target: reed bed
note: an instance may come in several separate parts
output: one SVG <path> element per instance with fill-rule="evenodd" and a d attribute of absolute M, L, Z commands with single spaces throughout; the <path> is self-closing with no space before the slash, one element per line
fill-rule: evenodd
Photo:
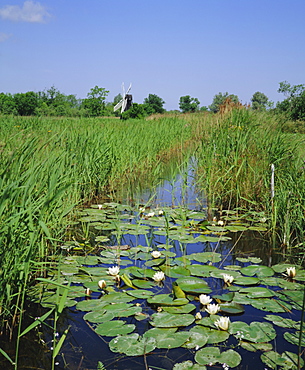
<path fill-rule="evenodd" d="M 34 278 L 42 275 L 45 269 L 47 257 L 61 252 L 59 246 L 73 217 L 75 206 L 100 197 L 105 191 L 115 187 L 120 183 L 127 184 L 145 173 L 149 175 L 151 182 L 161 177 L 161 166 L 164 159 L 162 153 L 169 152 L 173 149 L 181 154 L 186 148 L 184 143 L 191 140 L 195 132 L 194 125 L 186 125 L 185 121 L 178 118 L 162 118 L 150 121 L 140 120 L 123 121 L 115 119 L 80 119 L 25 117 L 2 117 L 0 119 L 1 134 L 0 151 L 1 160 L 0 195 L 0 278 L 0 312 L 2 329 L 5 323 L 9 323 L 9 327 L 21 317 L 27 287 Z"/>
<path fill-rule="evenodd" d="M 277 121 L 277 117 L 267 112 L 263 113 L 257 113 L 243 107 L 239 107 L 228 112 L 224 115 L 215 115 L 214 120 L 209 122 L 204 131 L 199 157 L 199 183 L 206 192 L 210 208 L 217 207 L 221 209 L 234 209 L 238 212 L 248 210 L 263 211 L 269 220 L 269 224 L 281 245 L 287 247 L 302 246 L 304 241 L 305 188 L 304 183 L 305 178 L 304 165 L 304 140 L 302 136 L 288 135 L 282 132 L 281 126 Z M 271 199 L 270 179 L 272 163 L 275 167 L 275 196 Z"/>

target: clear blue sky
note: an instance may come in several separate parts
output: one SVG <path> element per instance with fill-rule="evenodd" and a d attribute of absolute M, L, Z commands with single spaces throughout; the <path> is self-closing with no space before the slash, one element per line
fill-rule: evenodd
<path fill-rule="evenodd" d="M 0 92 L 13 93 L 31 91 L 41 91 L 54 85 L 59 91 L 67 95 L 74 94 L 79 98 L 85 98 L 90 89 L 97 85 L 110 91 L 107 101 L 112 101 L 115 95 L 121 92 L 121 85 L 124 80 L 126 88 L 132 82 L 132 93 L 135 102 L 142 103 L 149 93 L 156 94 L 165 100 L 165 109 L 178 109 L 180 96 L 188 95 L 198 98 L 202 106 L 211 104 L 214 94 L 227 92 L 237 95 L 243 103 L 249 102 L 254 92 L 261 91 L 273 101 L 283 100 L 283 96 L 277 92 L 279 82 L 286 80 L 292 84 L 305 84 L 305 0 L 135 0 L 44 0 L 36 1 L 0 0 Z"/>

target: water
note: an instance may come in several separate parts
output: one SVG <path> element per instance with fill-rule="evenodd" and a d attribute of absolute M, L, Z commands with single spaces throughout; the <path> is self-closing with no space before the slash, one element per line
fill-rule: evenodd
<path fill-rule="evenodd" d="M 111 352 L 108 345 L 112 337 L 101 337 L 96 334 L 93 325 L 83 320 L 84 312 L 76 310 L 75 306 L 66 309 L 59 322 L 58 331 L 60 336 L 69 325 L 70 329 L 59 356 L 57 356 L 55 369 L 97 369 L 97 364 L 100 360 L 107 370 L 116 370 L 164 369 L 172 369 L 175 364 L 187 360 L 194 361 L 195 349 L 190 350 L 181 348 L 168 350 L 157 349 L 145 356 L 135 357 L 129 357 Z M 195 175 L 196 163 L 195 159 L 191 159 L 190 163 L 184 168 L 172 179 L 166 180 L 153 191 L 149 190 L 133 195 L 133 202 L 138 205 L 148 205 L 151 210 L 167 207 L 184 207 L 188 209 L 206 212 L 206 201 L 204 195 L 195 187 Z M 239 256 L 252 255 L 260 257 L 265 265 L 276 263 L 281 257 L 272 253 L 267 242 L 256 233 L 246 232 L 240 238 L 240 233 L 232 233 L 232 240 L 227 242 L 193 243 L 192 244 L 174 241 L 171 248 L 178 256 L 206 251 L 216 251 L 226 257 L 224 262 L 215 263 L 215 266 L 226 266 L 240 263 L 235 259 Z M 35 369 L 50 369 L 52 338 L 52 331 L 46 327 L 40 329 L 46 344 L 42 344 L 35 335 L 31 335 L 31 353 L 27 341 L 22 343 L 22 357 L 20 363 L 20 369 L 30 368 Z M 121 243 L 132 246 L 148 244 L 153 247 L 166 243 L 165 236 L 151 234 L 146 239 L 143 235 L 137 236 L 125 234 Z M 260 352 L 250 352 L 239 348 L 238 352 L 242 355 L 243 360 L 237 369 L 254 370 L 268 368 L 260 361 Z M 230 317 L 232 321 L 241 320 L 248 323 L 255 321 L 263 321 L 263 317 L 269 312 L 264 312 L 247 305 L 245 314 Z M 287 351 L 295 352 L 296 347 L 281 338 L 287 329 L 277 328 L 276 350 L 280 353 Z M 211 295 L 223 294 L 223 285 L 219 279 L 205 278 L 213 291 Z M 127 318 L 128 323 L 136 323 L 137 331 L 141 335 L 151 327 L 147 320 L 137 321 L 133 318 Z M 171 292 L 172 283 L 175 279 L 167 278 L 163 288 L 157 287 L 153 289 L 155 294 Z M 301 312 L 294 310 L 281 315 L 283 317 L 299 320 Z M 233 348 L 237 346 L 237 340 L 231 335 L 223 349 Z M 142 311 L 151 316 L 156 311 L 144 303 Z M 222 369 L 221 365 L 208 366 L 208 369 Z M 92 298 L 98 298 L 99 293 L 93 293 Z M 195 302 L 197 311 L 200 307 L 199 302 Z M 3 369 L 9 368 L 7 364 L 2 363 Z M 143 300 L 134 300 L 138 302 L 143 304 Z M 144 262 L 138 261 L 139 267 Z M 113 245 L 117 242 L 113 237 Z M 47 322 L 52 326 L 52 321 Z"/>

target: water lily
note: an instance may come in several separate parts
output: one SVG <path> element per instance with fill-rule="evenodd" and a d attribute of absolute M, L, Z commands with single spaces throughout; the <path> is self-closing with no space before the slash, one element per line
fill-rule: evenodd
<path fill-rule="evenodd" d="M 161 216 L 165 213 L 164 212 L 163 210 L 159 210 L 158 213 L 159 216 Z"/>
<path fill-rule="evenodd" d="M 153 212 L 151 212 L 147 214 L 148 219 L 149 218 L 155 216 L 155 213 Z"/>
<path fill-rule="evenodd" d="M 202 318 L 202 316 L 200 312 L 197 312 L 195 315 L 195 319 L 197 320 L 201 320 Z"/>
<path fill-rule="evenodd" d="M 211 315 L 213 315 L 217 314 L 220 309 L 220 306 L 217 304 L 208 304 L 205 310 Z"/>
<path fill-rule="evenodd" d="M 199 300 L 202 305 L 207 305 L 211 303 L 212 299 L 210 296 L 204 294 L 200 294 L 199 296 Z"/>
<path fill-rule="evenodd" d="M 151 254 L 153 258 L 159 258 L 161 255 L 162 254 L 158 251 L 153 251 Z"/>
<path fill-rule="evenodd" d="M 288 277 L 293 278 L 296 276 L 296 271 L 295 267 L 290 267 L 286 268 L 286 273 Z"/>
<path fill-rule="evenodd" d="M 102 204 L 98 204 L 98 209 L 102 209 L 103 207 L 103 205 Z"/>
<path fill-rule="evenodd" d="M 224 221 L 222 220 L 218 220 L 218 223 L 216 223 L 220 226 L 224 226 Z"/>
<path fill-rule="evenodd" d="M 234 278 L 232 275 L 227 274 L 223 274 L 223 279 L 225 283 L 229 285 L 233 282 Z"/>
<path fill-rule="evenodd" d="M 215 324 L 215 325 L 218 329 L 226 331 L 227 330 L 228 330 L 230 324 L 230 320 L 229 317 L 221 317 L 213 323 Z"/>
<path fill-rule="evenodd" d="M 106 287 L 106 283 L 105 280 L 100 280 L 98 283 L 98 285 L 100 289 L 104 289 Z"/>
<path fill-rule="evenodd" d="M 117 266 L 112 266 L 114 267 L 109 267 L 108 270 L 108 274 L 112 276 L 116 276 L 119 275 L 120 268 Z"/>
<path fill-rule="evenodd" d="M 165 279 L 165 275 L 164 272 L 160 271 L 159 271 L 155 273 L 152 278 L 153 278 L 154 281 L 159 282 L 160 282 Z"/>

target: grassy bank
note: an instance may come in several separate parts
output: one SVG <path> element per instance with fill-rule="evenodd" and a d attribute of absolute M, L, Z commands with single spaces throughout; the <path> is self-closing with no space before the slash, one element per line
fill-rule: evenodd
<path fill-rule="evenodd" d="M 223 115 L 215 115 L 214 120 L 209 122 L 204 131 L 202 138 L 202 146 L 199 157 L 199 182 L 202 188 L 206 191 L 210 207 L 216 207 L 220 209 L 264 211 L 270 227 L 277 237 L 280 244 L 286 247 L 301 246 L 304 241 L 304 210 L 305 204 L 304 139 L 302 135 L 284 133 L 277 117 L 267 112 L 258 113 L 242 108 L 233 110 Z M 271 200 L 271 167 L 272 163 L 275 169 L 274 180 L 274 198 Z"/>
<path fill-rule="evenodd" d="M 172 156 L 182 155 L 194 138 L 197 124 L 187 125 L 185 121 L 177 118 L 164 118 L 149 121 L 141 120 L 120 121 L 116 119 L 80 119 L 24 117 L 0 117 L 1 144 L 0 216 L 0 241 L 1 247 L 0 270 L 1 281 L 0 286 L 0 310 L 2 327 L 6 320 L 14 322 L 22 309 L 26 288 L 33 277 L 41 274 L 45 267 L 46 256 L 58 253 L 58 242 L 62 239 L 73 216 L 73 210 L 75 206 L 89 201 L 122 184 L 126 186 L 144 173 L 149 175 L 151 184 L 160 177 L 163 162 L 168 160 Z"/>

